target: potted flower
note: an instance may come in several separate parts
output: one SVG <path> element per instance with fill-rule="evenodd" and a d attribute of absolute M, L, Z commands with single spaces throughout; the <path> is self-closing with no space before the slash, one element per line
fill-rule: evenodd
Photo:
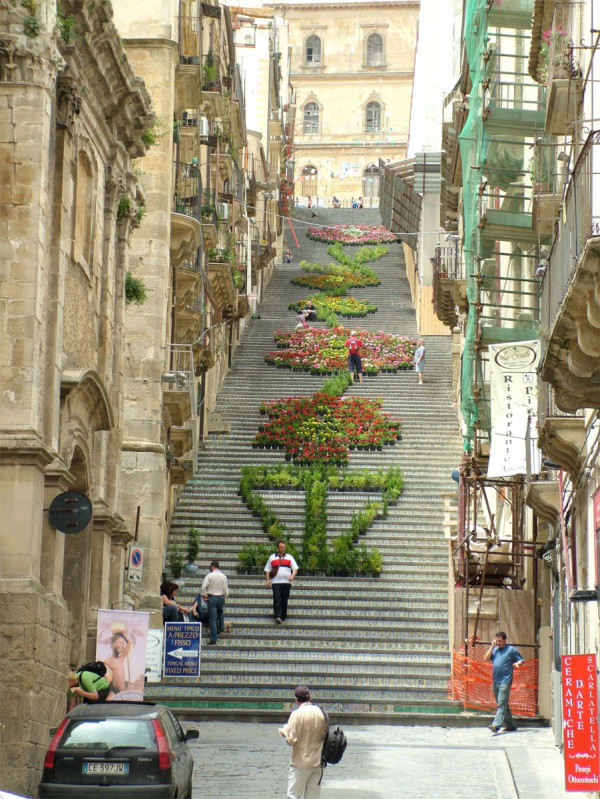
<path fill-rule="evenodd" d="M 200 532 L 193 527 L 191 527 L 188 534 L 188 546 L 186 555 L 187 561 L 184 567 L 184 571 L 189 574 L 196 574 L 199 570 L 199 565 L 195 562 L 200 550 Z"/>
<path fill-rule="evenodd" d="M 169 569 L 172 577 L 176 579 L 180 577 L 183 570 L 184 562 L 184 556 L 180 546 L 176 545 L 171 549 L 167 563 Z"/>

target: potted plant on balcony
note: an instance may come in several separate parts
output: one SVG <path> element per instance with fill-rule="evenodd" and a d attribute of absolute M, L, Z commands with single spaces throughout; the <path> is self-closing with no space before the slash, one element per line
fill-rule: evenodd
<path fill-rule="evenodd" d="M 213 58 L 212 52 L 209 52 L 203 65 L 202 88 L 203 91 L 208 91 L 218 89 L 218 67 Z"/>
<path fill-rule="evenodd" d="M 205 201 L 201 206 L 201 214 L 203 221 L 211 221 L 211 218 L 215 212 L 215 205 L 209 201 Z"/>

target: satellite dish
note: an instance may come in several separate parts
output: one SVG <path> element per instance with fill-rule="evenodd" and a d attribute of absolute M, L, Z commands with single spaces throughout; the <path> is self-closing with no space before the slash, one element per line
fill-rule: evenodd
<path fill-rule="evenodd" d="M 92 515 L 92 505 L 90 499 L 83 493 L 76 491 L 67 491 L 56 496 L 51 503 L 49 510 L 49 521 L 53 528 L 65 534 L 72 534 L 81 532 L 90 522 Z"/>

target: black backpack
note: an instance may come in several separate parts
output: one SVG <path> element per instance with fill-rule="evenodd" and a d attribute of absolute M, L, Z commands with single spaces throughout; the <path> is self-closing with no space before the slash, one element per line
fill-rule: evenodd
<path fill-rule="evenodd" d="M 328 725 L 328 730 L 323 745 L 321 757 L 321 766 L 325 768 L 327 764 L 336 764 L 340 762 L 347 746 L 346 736 L 339 726 L 332 725 L 326 711 L 321 708 L 320 709 Z"/>
<path fill-rule="evenodd" d="M 103 661 L 92 661 L 80 667 L 77 671 L 78 675 L 84 672 L 90 672 L 95 674 L 99 677 L 104 677 L 107 672 L 107 668 Z"/>

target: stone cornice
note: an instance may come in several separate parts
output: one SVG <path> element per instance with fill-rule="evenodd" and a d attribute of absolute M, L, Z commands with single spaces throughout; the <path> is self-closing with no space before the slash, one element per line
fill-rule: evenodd
<path fill-rule="evenodd" d="M 124 142 L 131 157 L 137 157 L 145 154 L 146 146 L 141 139 L 142 134 L 154 121 L 151 98 L 142 79 L 135 75 L 129 62 L 112 18 L 113 14 L 111 5 L 102 3 L 88 3 L 83 0 L 65 0 L 62 6 L 62 14 L 74 14 L 77 24 L 77 32 L 73 39 L 74 46 L 64 46 L 63 55 L 69 62 L 76 52 L 82 64 L 84 79 L 92 91 L 91 103 L 97 103 L 100 111 L 109 124 L 114 125 L 116 138 Z"/>

